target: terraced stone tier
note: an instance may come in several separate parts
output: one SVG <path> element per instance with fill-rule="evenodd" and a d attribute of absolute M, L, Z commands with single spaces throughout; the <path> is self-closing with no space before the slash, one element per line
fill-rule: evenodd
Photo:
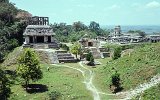
<path fill-rule="evenodd" d="M 55 51 L 56 55 L 57 53 L 57 57 L 59 61 L 59 63 L 65 62 L 63 63 L 74 63 L 78 61 L 73 57 L 71 53 L 67 53 L 67 51 L 60 50 L 62 51 Z"/>
<path fill-rule="evenodd" d="M 68 63 L 76 63 L 78 61 L 75 59 L 59 59 L 59 63 L 63 63 L 61 62 Z"/>

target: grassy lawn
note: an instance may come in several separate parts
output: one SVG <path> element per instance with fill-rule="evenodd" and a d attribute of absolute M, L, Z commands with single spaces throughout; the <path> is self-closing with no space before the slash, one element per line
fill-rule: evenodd
<path fill-rule="evenodd" d="M 16 82 L 11 88 L 12 92 L 13 92 L 10 98 L 10 100 L 44 100 L 49 99 L 48 94 L 53 91 L 56 91 L 60 93 L 61 95 L 59 99 L 60 100 L 91 100 L 93 99 L 91 94 L 90 91 L 87 91 L 84 84 L 82 83 L 83 79 L 83 76 L 77 71 L 68 68 L 60 67 L 56 67 L 52 66 L 45 64 L 47 65 L 42 65 L 43 75 L 44 73 L 43 78 L 37 82 L 33 82 L 33 84 L 40 84 L 45 85 L 48 87 L 48 91 L 33 93 L 31 94 L 26 92 L 22 87 L 19 82 Z M 47 66 L 50 66 L 50 70 L 48 73 L 47 69 Z"/>

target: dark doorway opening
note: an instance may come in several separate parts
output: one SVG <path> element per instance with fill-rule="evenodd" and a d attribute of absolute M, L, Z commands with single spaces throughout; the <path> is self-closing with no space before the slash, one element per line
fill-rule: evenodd
<path fill-rule="evenodd" d="M 88 42 L 88 46 L 92 46 L 91 47 L 93 46 L 93 42 Z"/>
<path fill-rule="evenodd" d="M 37 36 L 37 43 L 44 43 L 44 36 Z"/>
<path fill-rule="evenodd" d="M 51 43 L 51 36 L 48 36 L 48 43 Z"/>
<path fill-rule="evenodd" d="M 29 42 L 32 43 L 33 43 L 33 36 L 30 36 L 29 38 Z"/>

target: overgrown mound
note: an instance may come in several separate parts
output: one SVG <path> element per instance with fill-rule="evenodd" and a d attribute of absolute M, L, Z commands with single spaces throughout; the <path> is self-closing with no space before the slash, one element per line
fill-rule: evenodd
<path fill-rule="evenodd" d="M 117 70 L 120 75 L 122 83 L 122 87 L 126 90 L 133 88 L 134 88 L 140 84 L 148 81 L 155 75 L 159 73 L 160 73 L 160 43 L 155 43 L 157 44 L 150 44 L 142 45 L 141 47 L 135 48 L 134 47 L 134 51 L 129 54 L 122 57 L 116 60 L 113 60 L 107 63 L 108 64 L 101 69 L 102 74 L 104 74 L 104 83 L 108 85 L 106 86 L 109 86 L 110 82 L 111 75 Z"/>
<path fill-rule="evenodd" d="M 17 60 L 22 53 L 23 49 L 22 47 L 18 47 L 14 49 L 13 52 L 9 53 L 7 57 L 6 56 L 6 60 L 2 63 L 2 66 L 7 67 L 7 66 L 11 66 L 17 64 Z"/>
<path fill-rule="evenodd" d="M 8 68 L 8 67 L 12 67 L 13 68 L 9 68 L 9 69 L 11 69 L 15 70 L 17 68 L 12 66 L 16 66 L 18 59 L 23 52 L 23 47 L 22 46 L 20 47 L 15 48 L 11 53 L 7 54 L 9 55 L 5 58 L 5 60 L 2 64 L 2 66 L 7 67 L 7 70 Z M 47 53 L 46 53 L 42 51 L 34 51 L 37 53 L 38 57 L 39 58 L 41 63 L 49 63 L 49 61 Z"/>

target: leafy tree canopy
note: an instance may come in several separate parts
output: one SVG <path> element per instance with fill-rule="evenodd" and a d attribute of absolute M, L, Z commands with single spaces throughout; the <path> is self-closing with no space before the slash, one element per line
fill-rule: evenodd
<path fill-rule="evenodd" d="M 8 78 L 7 78 L 5 73 L 0 67 L 0 96 L 1 100 L 6 100 L 7 98 L 8 96 L 9 98 L 9 95 L 11 92 L 9 85 L 9 83 L 10 83 Z"/>
<path fill-rule="evenodd" d="M 27 86 L 29 84 L 29 80 L 36 81 L 39 79 L 41 79 L 43 76 L 42 72 L 40 68 L 40 63 L 38 59 L 36 54 L 35 53 L 35 52 L 28 48 L 29 49 L 25 49 L 24 52 L 21 56 L 18 61 L 19 61 L 19 66 L 17 70 L 18 75 L 25 80 L 25 85 Z"/>
<path fill-rule="evenodd" d="M 73 52 L 74 56 L 75 54 L 77 59 L 77 57 L 81 52 L 81 47 L 80 43 L 76 42 L 71 48 L 70 50 L 72 54 Z"/>

